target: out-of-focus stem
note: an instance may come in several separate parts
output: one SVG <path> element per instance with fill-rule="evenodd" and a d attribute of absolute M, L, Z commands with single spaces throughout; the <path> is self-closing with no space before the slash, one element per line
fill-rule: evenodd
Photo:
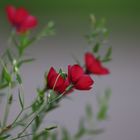
<path fill-rule="evenodd" d="M 9 101 L 11 94 L 11 90 L 10 92 L 11 88 L 11 84 L 9 84 L 9 86 L 7 98 L 5 110 L 3 122 L 3 129 L 5 127 L 8 119 L 8 115 L 10 111 L 10 105 L 11 103 Z"/>

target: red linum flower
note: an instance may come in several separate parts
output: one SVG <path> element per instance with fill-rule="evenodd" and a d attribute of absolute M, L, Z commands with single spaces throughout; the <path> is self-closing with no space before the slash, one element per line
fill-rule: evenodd
<path fill-rule="evenodd" d="M 33 16 L 29 14 L 27 10 L 22 7 L 16 9 L 14 6 L 10 5 L 6 7 L 6 11 L 8 18 L 9 21 L 12 25 L 13 26 L 15 27 L 17 32 L 22 33 L 24 33 L 32 28 L 34 28 L 37 24 L 37 19 Z"/>
<path fill-rule="evenodd" d="M 85 61 L 86 69 L 86 73 L 92 73 L 96 75 L 105 75 L 110 73 L 108 69 L 102 66 L 101 61 L 95 58 L 93 54 L 89 52 L 88 51 L 85 55 Z"/>
<path fill-rule="evenodd" d="M 68 69 L 68 78 L 70 83 L 72 84 L 75 89 L 82 90 L 88 90 L 92 88 L 91 86 L 94 82 L 89 75 L 85 74 L 82 68 L 81 66 L 80 68 L 80 66 L 76 64 L 77 65 L 70 66 L 69 64 Z"/>
<path fill-rule="evenodd" d="M 51 89 L 59 93 L 64 93 L 66 89 L 69 85 L 69 84 L 68 80 L 63 78 L 59 73 L 57 73 L 53 67 L 51 67 L 47 76 L 47 88 L 50 89 Z"/>

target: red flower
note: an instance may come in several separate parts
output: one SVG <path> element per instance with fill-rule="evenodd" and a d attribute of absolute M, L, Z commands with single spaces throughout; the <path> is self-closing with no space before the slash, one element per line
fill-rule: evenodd
<path fill-rule="evenodd" d="M 53 67 L 51 67 L 49 72 L 47 76 L 47 87 L 48 89 L 52 89 L 57 92 L 60 93 L 64 93 L 64 92 L 69 85 L 69 84 L 68 80 L 64 79 L 61 75 L 57 73 Z"/>
<path fill-rule="evenodd" d="M 17 32 L 22 33 L 26 32 L 27 31 L 32 28 L 34 28 L 37 24 L 37 19 L 29 14 L 27 10 L 22 7 L 21 7 L 17 9 L 11 5 L 10 5 L 6 7 L 6 11 L 8 18 L 8 19 L 13 26 L 15 27 Z"/>
<path fill-rule="evenodd" d="M 85 74 L 83 70 L 79 65 L 75 65 L 71 66 L 69 64 L 68 69 L 68 78 L 71 84 L 73 84 L 73 86 L 75 89 L 82 90 L 87 90 L 91 89 L 91 86 L 93 83 L 94 82 L 89 75 Z"/>
<path fill-rule="evenodd" d="M 92 73 L 98 75 L 102 75 L 109 74 L 110 73 L 108 69 L 102 66 L 101 61 L 95 58 L 93 54 L 89 52 L 88 51 L 85 55 L 85 59 L 86 71 L 88 73 Z"/>

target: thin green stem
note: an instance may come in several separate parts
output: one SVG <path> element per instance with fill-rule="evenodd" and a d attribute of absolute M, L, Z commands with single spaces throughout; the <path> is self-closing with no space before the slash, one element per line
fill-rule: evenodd
<path fill-rule="evenodd" d="M 29 136 L 34 135 L 32 133 L 30 134 L 23 135 L 19 137 L 19 136 L 12 139 L 10 140 L 15 140 Z"/>
<path fill-rule="evenodd" d="M 64 96 L 66 92 L 70 91 L 73 86 L 74 85 L 69 85 L 66 90 L 62 93 L 60 94 L 62 95 L 60 95 L 53 100 L 47 103 L 50 104 L 58 100 Z"/>
<path fill-rule="evenodd" d="M 48 100 L 48 104 L 50 104 L 58 100 L 64 96 L 65 92 L 63 92 L 63 93 L 51 101 L 49 102 Z"/>
<path fill-rule="evenodd" d="M 5 109 L 4 117 L 3 122 L 3 129 L 5 127 L 8 119 L 8 115 L 10 110 L 10 105 L 9 101 L 11 94 L 11 90 L 10 92 L 11 88 L 11 85 L 9 83 L 9 86 L 7 98 Z"/>
<path fill-rule="evenodd" d="M 22 131 L 22 132 L 19 133 L 19 136 L 21 136 L 27 129 L 32 123 L 39 114 L 44 108 L 44 104 L 42 108 L 39 108 L 41 109 L 37 112 L 33 112 L 36 113 L 34 117 L 33 118 Z"/>
<path fill-rule="evenodd" d="M 17 121 L 13 124 L 12 128 L 14 128 L 19 124 L 26 121 L 28 119 L 35 113 L 33 112 L 31 113 L 27 116 L 26 117 L 21 119 L 22 120 Z"/>
<path fill-rule="evenodd" d="M 19 113 L 16 118 L 11 125 L 13 126 L 19 118 L 23 112 L 25 110 L 22 109 Z"/>
<path fill-rule="evenodd" d="M 11 45 L 11 44 L 13 37 L 15 34 L 15 30 L 12 30 L 8 40 L 8 42 L 9 48 Z"/>
<path fill-rule="evenodd" d="M 34 117 L 23 130 L 23 131 L 19 133 L 18 137 L 20 137 L 27 129 L 32 123 L 35 119 L 35 117 Z"/>

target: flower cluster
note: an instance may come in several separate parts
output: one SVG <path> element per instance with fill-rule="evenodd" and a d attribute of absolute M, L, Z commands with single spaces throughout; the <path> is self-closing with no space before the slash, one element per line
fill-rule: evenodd
<path fill-rule="evenodd" d="M 47 82 L 46 89 L 51 89 L 57 92 L 58 93 L 65 94 L 63 93 L 68 93 L 67 89 L 71 90 L 75 89 L 80 90 L 87 90 L 91 89 L 94 82 L 90 76 L 88 75 L 91 74 L 100 75 L 109 74 L 109 70 L 107 68 L 103 67 L 100 60 L 96 58 L 95 57 L 92 52 L 87 52 L 85 55 L 85 65 L 86 67 L 85 72 L 82 67 L 77 64 L 73 65 L 74 66 L 69 65 L 68 68 L 68 74 L 64 75 L 63 73 L 57 73 L 53 67 L 51 67 L 47 76 L 46 79 Z M 23 8 L 22 7 L 17 9 L 14 7 L 10 5 L 11 6 L 7 6 L 6 10 L 8 18 L 11 24 L 15 27 L 17 32 L 22 33 L 24 33 L 33 28 L 37 25 L 37 19 L 29 14 L 27 10 Z"/>
<path fill-rule="evenodd" d="M 71 87 L 71 89 L 84 90 L 89 90 L 91 89 L 94 82 L 89 74 L 100 75 L 102 75 L 109 74 L 109 70 L 107 68 L 103 67 L 100 60 L 96 59 L 92 53 L 88 52 L 85 55 L 85 62 L 86 68 L 85 72 L 84 69 L 80 66 L 78 64 L 72 65 L 74 66 L 69 65 L 68 68 L 68 74 L 65 74 L 65 76 L 61 73 L 57 73 L 54 69 L 53 67 L 50 69 L 46 79 L 47 81 L 47 89 L 52 89 L 58 93 L 67 93 L 67 89 L 70 89 L 67 87 Z"/>
<path fill-rule="evenodd" d="M 47 76 L 47 87 L 48 89 L 52 89 L 58 92 L 59 93 L 63 93 L 61 94 L 67 93 L 68 87 L 70 87 L 70 90 L 76 89 L 81 90 L 87 90 L 91 89 L 91 85 L 93 84 L 93 81 L 90 76 L 84 73 L 83 68 L 76 64 L 72 66 L 69 65 L 68 68 L 68 74 L 65 76 L 64 77 L 61 73 L 57 73 L 52 66 Z"/>
<path fill-rule="evenodd" d="M 24 33 L 28 31 L 29 29 L 34 28 L 37 24 L 37 19 L 33 16 L 29 14 L 29 13 L 25 8 L 21 7 L 17 9 L 14 7 L 10 5 L 6 7 L 6 10 L 9 21 L 13 26 L 16 30 L 16 31 L 20 33 Z"/>
<path fill-rule="evenodd" d="M 92 89 L 94 82 L 94 75 L 106 75 L 111 72 L 105 67 L 104 68 L 103 62 L 106 62 L 110 60 L 111 48 L 107 48 L 109 49 L 103 58 L 99 53 L 99 49 L 101 48 L 102 42 L 96 41 L 94 39 L 103 36 L 99 34 L 105 34 L 105 28 L 100 26 L 104 24 L 95 25 L 94 15 L 91 20 L 94 25 L 95 29 L 87 37 L 90 43 L 94 43 L 91 46 L 93 47 L 92 50 L 87 52 L 83 55 L 84 59 L 83 65 L 79 64 L 68 64 L 67 68 L 67 72 L 65 72 L 61 69 L 57 72 L 53 66 L 49 70 L 45 77 L 46 84 L 42 89 L 38 88 L 36 92 L 37 92 L 37 96 L 30 105 L 26 107 L 24 100 L 24 90 L 22 82 L 22 77 L 20 73 L 21 66 L 26 63 L 31 62 L 35 59 L 31 58 L 25 58 L 24 54 L 26 49 L 34 42 L 39 40 L 44 37 L 54 34 L 53 26 L 54 26 L 53 22 L 48 22 L 44 29 L 40 32 L 36 34 L 31 35 L 29 31 L 37 26 L 38 22 L 37 18 L 33 16 L 23 7 L 17 8 L 9 4 L 6 8 L 6 13 L 9 21 L 12 26 L 13 30 L 8 43 L 12 47 L 8 47 L 0 59 L 0 63 L 2 67 L 0 70 L 0 91 L 4 89 L 5 94 L 9 93 L 5 103 L 3 119 L 0 119 L 0 140 L 12 140 L 21 139 L 25 137 L 30 138 L 33 140 L 48 139 L 53 139 L 57 140 L 57 135 L 49 135 L 49 131 L 56 128 L 56 126 L 49 127 L 44 129 L 40 131 L 40 127 L 46 115 L 50 111 L 51 111 L 59 106 L 58 104 L 60 100 L 63 96 L 71 93 L 76 90 L 84 91 Z M 88 129 L 84 126 L 84 122 L 83 119 L 79 129 L 74 138 L 69 138 L 68 131 L 67 133 L 65 129 L 63 135 L 65 137 L 61 139 L 79 139 L 86 134 L 90 134 L 99 133 L 94 128 Z M 103 96 L 100 100 L 99 110 L 97 114 L 97 120 L 105 120 L 107 114 L 109 94 L 107 93 L 103 99 Z M 16 115 L 14 120 L 8 125 L 9 114 L 14 98 L 19 102 L 20 112 Z M 92 110 L 88 105 L 87 112 L 88 118 L 92 119 Z M 20 131 L 13 135 L 12 131 L 16 128 L 22 128 L 15 130 Z M 12 93 L 17 90 L 18 96 Z M 30 127 L 29 131 L 26 130 Z M 4 98 L 6 96 L 0 96 Z"/>

